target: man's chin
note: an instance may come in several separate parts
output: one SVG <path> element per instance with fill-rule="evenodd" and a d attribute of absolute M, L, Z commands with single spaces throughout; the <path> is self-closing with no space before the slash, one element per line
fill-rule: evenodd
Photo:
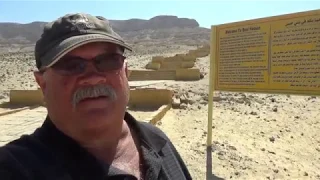
<path fill-rule="evenodd" d="M 96 128 L 110 124 L 110 123 L 113 123 L 108 121 L 114 118 L 110 118 L 112 115 L 112 111 L 114 110 L 107 108 L 99 108 L 95 107 L 97 108 L 89 108 L 78 110 L 78 119 L 79 117 L 78 123 L 80 123 L 86 128 L 93 129 L 91 128 Z"/>

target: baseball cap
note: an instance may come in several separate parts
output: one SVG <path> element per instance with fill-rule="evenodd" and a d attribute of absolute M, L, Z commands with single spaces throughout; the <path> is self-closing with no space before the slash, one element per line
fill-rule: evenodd
<path fill-rule="evenodd" d="M 40 38 L 36 43 L 34 54 L 35 52 L 36 65 L 38 69 L 45 67 L 50 67 L 58 61 L 62 57 L 69 52 L 78 47 L 88 43 L 97 42 L 107 42 L 116 44 L 132 52 L 132 47 L 125 42 L 112 28 L 108 20 L 101 16 L 94 16 L 89 14 L 83 13 L 75 13 L 73 14 L 67 14 L 61 17 L 56 20 L 46 24 L 44 27 L 43 32 Z"/>

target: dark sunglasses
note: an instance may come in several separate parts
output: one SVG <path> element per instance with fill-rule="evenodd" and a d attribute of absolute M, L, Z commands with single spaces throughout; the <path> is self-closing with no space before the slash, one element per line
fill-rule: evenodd
<path fill-rule="evenodd" d="M 123 65 L 126 58 L 126 57 L 120 54 L 115 54 L 105 53 L 97 56 L 90 60 L 75 56 L 66 56 L 61 59 L 52 66 L 53 69 L 59 73 L 66 76 L 77 75 L 84 73 L 89 63 L 92 63 L 98 72 L 106 72 L 115 70 L 119 70 Z"/>

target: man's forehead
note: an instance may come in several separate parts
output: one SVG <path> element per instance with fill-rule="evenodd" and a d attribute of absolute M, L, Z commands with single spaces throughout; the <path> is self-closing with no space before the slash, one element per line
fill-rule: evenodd
<path fill-rule="evenodd" d="M 71 51 L 67 54 L 65 55 L 76 56 L 93 56 L 106 52 L 112 52 L 123 53 L 123 49 L 121 46 L 111 43 L 107 43 L 93 42 L 95 43 L 91 43 L 83 45 Z"/>

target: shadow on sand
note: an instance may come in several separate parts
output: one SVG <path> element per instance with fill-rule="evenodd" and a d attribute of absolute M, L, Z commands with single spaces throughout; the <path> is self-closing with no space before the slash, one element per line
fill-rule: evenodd
<path fill-rule="evenodd" d="M 3 102 L 5 103 L 0 104 L 0 108 L 11 109 L 11 110 L 18 109 L 26 107 L 25 105 L 13 105 L 8 102 Z"/>
<path fill-rule="evenodd" d="M 35 105 L 31 106 L 27 105 L 14 105 L 9 103 L 11 102 L 5 102 L 0 104 L 0 108 L 11 110 L 14 110 L 24 108 L 34 109 L 35 108 L 40 107 L 40 105 Z"/>
<path fill-rule="evenodd" d="M 212 147 L 210 146 L 208 147 L 207 148 L 207 159 L 206 166 L 207 168 L 206 173 L 207 171 L 206 176 L 206 180 L 223 180 L 225 179 L 215 176 L 212 172 Z"/>

